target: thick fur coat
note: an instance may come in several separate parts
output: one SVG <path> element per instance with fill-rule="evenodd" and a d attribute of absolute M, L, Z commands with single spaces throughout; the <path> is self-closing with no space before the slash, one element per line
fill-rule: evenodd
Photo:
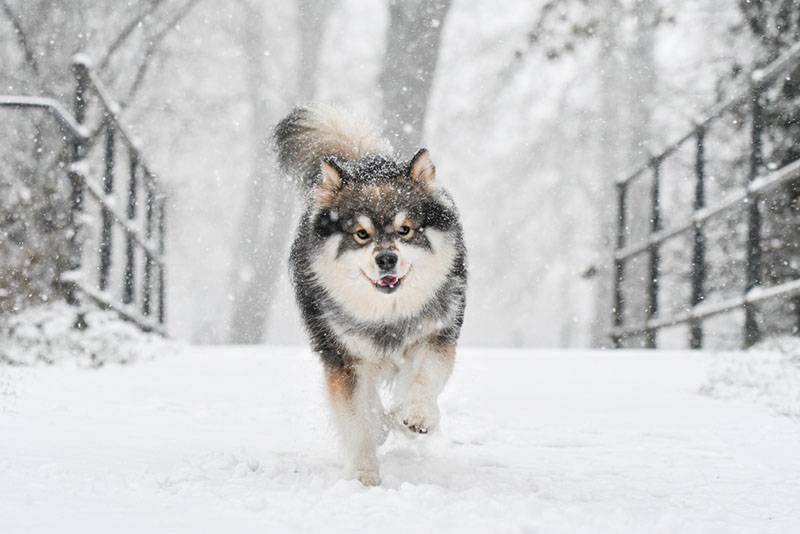
<path fill-rule="evenodd" d="M 429 153 L 423 149 L 407 162 L 394 157 L 388 144 L 362 122 L 333 107 L 296 108 L 276 126 L 275 137 L 281 167 L 300 184 L 307 202 L 289 258 L 294 289 L 313 349 L 322 357 L 334 419 L 344 446 L 348 475 L 369 486 L 381 483 L 376 450 L 390 428 L 398 428 L 410 435 L 425 434 L 435 429 L 439 419 L 437 399 L 451 373 L 464 311 L 467 275 L 465 247 L 457 210 L 449 194 L 439 185 Z M 387 412 L 380 402 L 379 387 L 391 385 L 393 402 Z"/>

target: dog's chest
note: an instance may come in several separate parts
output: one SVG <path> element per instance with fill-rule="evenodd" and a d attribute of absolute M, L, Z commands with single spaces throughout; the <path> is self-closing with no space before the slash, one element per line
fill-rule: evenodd
<path fill-rule="evenodd" d="M 349 329 L 337 332 L 339 340 L 352 355 L 367 361 L 387 363 L 392 363 L 397 366 L 401 366 L 410 347 L 417 345 L 435 332 L 436 328 L 434 321 L 423 321 L 410 328 L 402 329 L 398 328 L 372 329 L 355 330 Z"/>

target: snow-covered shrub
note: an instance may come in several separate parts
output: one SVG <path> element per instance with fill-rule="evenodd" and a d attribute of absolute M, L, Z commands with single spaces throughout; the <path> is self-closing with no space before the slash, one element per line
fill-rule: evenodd
<path fill-rule="evenodd" d="M 115 312 L 97 310 L 84 312 L 84 318 L 88 327 L 84 329 L 73 328 L 79 315 L 77 309 L 62 302 L 31 307 L 15 314 L 0 315 L 0 362 L 22 365 L 49 363 L 70 359 L 76 360 L 83 365 L 98 366 L 107 363 L 125 363 L 140 359 L 148 359 L 173 351 L 172 344 L 157 334 L 144 333 L 134 325 L 119 318 Z"/>
<path fill-rule="evenodd" d="M 740 398 L 752 400 L 768 406 L 779 414 L 800 419 L 800 339 L 793 337 L 767 339 L 749 351 L 728 352 L 716 354 L 710 369 L 708 379 L 701 388 L 701 393 L 716 398 Z"/>
<path fill-rule="evenodd" d="M 62 288 L 57 282 L 59 273 L 67 268 L 69 237 L 69 186 L 60 153 L 64 146 L 57 129 L 49 123 L 36 129 L 31 116 L 6 112 L 2 116 L 4 133 L 8 134 L 9 140 L 0 151 L 0 313 L 16 312 L 28 307 L 60 298 Z M 45 152 L 38 146 L 45 143 L 50 148 Z M 32 137 L 39 139 L 39 145 L 29 142 Z"/>

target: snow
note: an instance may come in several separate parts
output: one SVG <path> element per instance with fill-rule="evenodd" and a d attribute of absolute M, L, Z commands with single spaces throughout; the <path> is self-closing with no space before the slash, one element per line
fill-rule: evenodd
<path fill-rule="evenodd" d="M 707 380 L 700 390 L 713 398 L 743 399 L 763 404 L 781 415 L 791 417 L 800 423 L 800 340 L 795 337 L 767 339 L 755 349 L 747 352 L 733 352 L 716 354 L 710 367 Z"/>
<path fill-rule="evenodd" d="M 131 323 L 122 320 L 116 312 L 74 307 L 62 302 L 54 302 L 36 306 L 32 306 L 14 314 L 0 315 L 0 361 L 14 365 L 29 365 L 43 362 L 51 363 L 63 360 L 72 360 L 83 366 L 101 366 L 107 363 L 125 363 L 140 359 L 147 359 L 170 353 L 178 348 L 177 342 L 168 341 L 156 334 L 147 334 Z M 79 319 L 79 311 L 82 315 L 82 320 L 91 327 L 79 331 L 73 327 Z M 75 280 L 77 271 L 68 271 L 61 279 Z"/>
<path fill-rule="evenodd" d="M 342 478 L 326 411 L 319 363 L 306 349 L 271 347 L 184 347 L 175 355 L 94 369 L 70 363 L 0 368 L 0 532 L 414 532 L 743 532 L 788 532 L 800 529 L 800 425 L 762 405 L 737 399 L 718 400 L 700 393 L 716 358 L 703 353 L 623 351 L 596 352 L 461 350 L 454 377 L 442 398 L 443 426 L 440 433 L 413 441 L 393 435 L 381 451 L 383 486 L 369 489 Z"/>

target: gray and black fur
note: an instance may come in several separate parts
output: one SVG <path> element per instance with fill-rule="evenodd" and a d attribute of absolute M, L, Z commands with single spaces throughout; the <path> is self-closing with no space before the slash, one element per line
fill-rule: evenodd
<path fill-rule="evenodd" d="M 458 214 L 452 199 L 435 181 L 435 170 L 426 149 L 420 150 L 409 162 L 393 157 L 387 143 L 363 124 L 332 108 L 297 108 L 278 124 L 274 135 L 281 167 L 301 184 L 307 201 L 290 255 L 292 281 L 311 344 L 324 362 L 328 392 L 335 420 L 347 454 L 348 472 L 366 485 L 380 484 L 377 447 L 391 426 L 413 437 L 434 430 L 439 423 L 438 397 L 451 374 L 464 312 L 467 276 L 465 247 Z M 393 405 L 388 412 L 383 408 L 377 388 L 386 383 L 392 384 Z"/>
<path fill-rule="evenodd" d="M 320 162 L 332 159 L 341 171 L 344 184 L 341 201 L 335 208 L 336 217 L 331 217 L 332 208 L 317 209 L 310 196 L 291 250 L 290 265 L 297 300 L 314 350 L 320 354 L 326 365 L 337 367 L 346 365 L 344 358 L 348 352 L 338 343 L 331 322 L 349 330 L 357 330 L 372 338 L 376 346 L 388 352 L 400 348 L 404 341 L 413 336 L 420 322 L 431 319 L 442 325 L 436 335 L 444 342 L 456 343 L 462 326 L 467 278 L 466 255 L 462 230 L 456 208 L 449 195 L 442 188 L 432 192 L 409 179 L 410 162 L 402 162 L 384 153 L 367 153 L 353 160 L 351 150 L 355 144 L 348 138 L 339 138 L 335 144 L 330 132 L 322 132 L 313 111 L 305 108 L 296 108 L 274 129 L 280 164 L 286 172 L 300 179 L 306 188 L 311 188 L 320 181 Z M 316 279 L 309 262 L 325 240 L 335 233 L 349 233 L 357 215 L 364 214 L 380 222 L 379 228 L 386 226 L 385 214 L 391 214 L 405 208 L 421 227 L 437 229 L 450 235 L 455 243 L 458 251 L 447 280 L 431 297 L 418 316 L 397 321 L 366 323 L 354 319 L 325 290 Z M 387 185 L 394 188 L 394 194 L 388 196 L 385 203 L 376 205 L 359 195 L 359 190 L 368 185 Z M 430 244 L 423 232 L 415 238 L 417 246 L 429 248 Z M 356 246 L 351 240 L 343 240 L 343 246 Z"/>

